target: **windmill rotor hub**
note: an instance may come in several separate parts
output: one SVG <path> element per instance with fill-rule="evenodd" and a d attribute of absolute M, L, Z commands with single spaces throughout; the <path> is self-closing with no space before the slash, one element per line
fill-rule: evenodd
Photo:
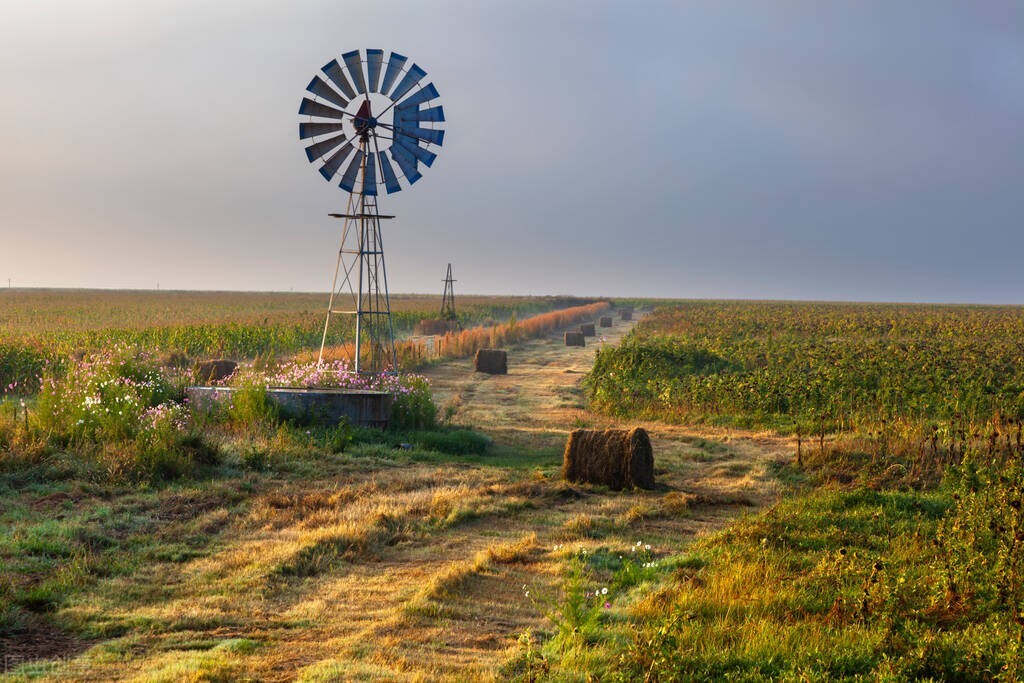
<path fill-rule="evenodd" d="M 352 123 L 356 133 L 365 138 L 377 126 L 378 120 L 372 114 L 372 107 L 370 99 L 367 96 L 362 102 L 352 119 Z"/>

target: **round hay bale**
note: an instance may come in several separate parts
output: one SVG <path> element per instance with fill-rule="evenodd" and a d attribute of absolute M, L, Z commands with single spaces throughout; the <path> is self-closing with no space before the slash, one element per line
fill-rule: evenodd
<path fill-rule="evenodd" d="M 424 319 L 417 322 L 414 329 L 414 334 L 436 336 L 443 335 L 454 330 L 455 326 L 452 321 L 445 319 Z"/>
<path fill-rule="evenodd" d="M 595 324 L 591 323 L 584 323 L 580 325 L 580 331 L 585 337 L 589 336 L 590 337 L 596 336 Z"/>
<path fill-rule="evenodd" d="M 177 369 L 184 369 L 189 367 L 192 363 L 188 357 L 183 353 L 178 351 L 174 351 L 161 358 L 159 362 L 161 367 Z"/>
<path fill-rule="evenodd" d="M 578 331 L 568 331 L 564 333 L 564 340 L 565 346 L 574 346 L 585 347 L 585 339 L 583 334 Z"/>
<path fill-rule="evenodd" d="M 474 371 L 492 374 L 507 374 L 507 353 L 505 350 L 491 349 L 479 349 L 474 358 Z"/>
<path fill-rule="evenodd" d="M 602 316 L 599 320 L 599 327 L 613 327 L 613 321 L 611 316 Z"/>
<path fill-rule="evenodd" d="M 200 361 L 196 363 L 194 372 L 197 382 L 211 382 L 220 381 L 228 377 L 235 372 L 237 365 L 235 361 L 223 359 L 214 360 Z"/>
<path fill-rule="evenodd" d="M 562 473 L 563 478 L 569 482 L 605 485 L 614 490 L 637 487 L 651 490 L 655 486 L 653 453 L 648 434 L 642 427 L 629 430 L 618 429 L 598 430 L 575 430 L 571 432 L 564 451 Z"/>

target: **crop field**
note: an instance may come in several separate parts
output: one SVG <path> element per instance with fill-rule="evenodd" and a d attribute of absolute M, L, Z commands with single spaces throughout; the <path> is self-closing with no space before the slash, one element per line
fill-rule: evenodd
<path fill-rule="evenodd" d="M 586 384 L 591 406 L 625 419 L 656 419 L 695 427 L 764 429 L 796 436 L 796 463 L 778 472 L 798 495 L 691 547 L 701 568 L 637 608 L 639 634 L 618 660 L 631 675 L 648 680 L 780 679 L 1020 680 L 1024 629 L 1024 345 L 1024 307 L 1007 307 L 757 302 L 683 302 L 658 309 L 614 348 L 600 349 Z"/>
<path fill-rule="evenodd" d="M 127 345 L 165 352 L 178 352 L 190 356 L 252 358 L 260 356 L 288 354 L 320 347 L 328 298 L 323 293 L 153 292 L 86 290 L 1 290 L 0 295 L 0 387 L 31 380 L 39 373 L 42 361 L 119 345 Z M 559 297 L 510 297 L 460 296 L 458 312 L 463 327 L 493 324 L 517 315 L 521 317 L 587 302 Z M 396 295 L 391 297 L 392 315 L 397 335 L 409 335 L 418 321 L 436 317 L 440 307 L 440 296 Z M 352 336 L 348 318 L 335 317 L 328 340 L 334 342 Z"/>
<path fill-rule="evenodd" d="M 305 424 L 275 410 L 260 387 L 264 377 L 290 373 L 320 384 L 345 380 L 312 368 L 301 344 L 270 360 L 257 351 L 239 374 L 233 400 L 211 411 L 194 410 L 179 399 L 189 373 L 131 345 L 70 346 L 63 362 L 44 365 L 38 387 L 5 392 L 0 414 L 0 680 L 518 681 L 861 680 L 1019 680 L 1024 674 L 1024 453 L 1018 380 L 1024 310 L 1011 307 L 635 301 L 637 321 L 615 320 L 580 347 L 566 347 L 561 333 L 610 312 L 605 302 L 513 300 L 466 302 L 463 311 L 498 323 L 448 337 L 452 354 L 387 380 L 396 408 L 388 431 Z M 134 331 L 261 326 L 257 302 L 279 300 L 281 321 L 300 313 L 304 295 L 170 294 L 163 319 L 146 299 L 152 328 L 116 303 L 91 323 L 88 302 L 56 328 L 23 307 L 11 344 L 52 344 L 63 335 Z M 616 490 L 561 479 L 562 450 L 572 428 L 638 427 L 649 431 L 655 459 L 656 488 Z M 467 352 L 493 343 L 509 350 L 508 375 L 474 373 Z M 50 293 L 37 293 L 36 311 L 66 312 Z"/>
<path fill-rule="evenodd" d="M 719 423 L 807 430 L 823 421 L 839 429 L 905 419 L 935 423 L 978 423 L 1000 414 L 1013 422 L 1024 414 L 1024 308 L 1009 307 L 731 302 L 690 302 L 662 309 L 646 319 L 621 348 L 600 354 L 591 387 L 591 398 L 608 410 L 625 414 L 643 414 L 685 421 L 708 419 Z"/>

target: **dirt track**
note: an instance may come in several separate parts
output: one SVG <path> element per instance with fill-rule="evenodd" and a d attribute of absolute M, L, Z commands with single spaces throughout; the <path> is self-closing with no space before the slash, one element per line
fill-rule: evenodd
<path fill-rule="evenodd" d="M 472 360 L 455 360 L 436 366 L 425 373 L 431 380 L 438 406 L 454 406 L 453 421 L 489 433 L 499 444 L 562 447 L 569 431 L 575 428 L 627 426 L 605 416 L 592 413 L 587 409 L 582 383 L 584 376 L 592 368 L 596 350 L 606 345 L 617 345 L 637 321 L 623 322 L 616 319 L 613 328 L 598 328 L 598 338 L 589 338 L 585 348 L 564 346 L 560 333 L 541 339 L 529 341 L 509 351 L 509 374 L 493 376 L 472 372 Z M 695 451 L 710 449 L 713 457 L 697 457 L 699 466 L 686 468 L 685 478 L 670 483 L 687 491 L 715 494 L 744 495 L 754 504 L 763 504 L 778 495 L 775 483 L 766 471 L 767 464 L 791 456 L 795 447 L 791 441 L 766 434 L 708 429 L 697 430 L 658 423 L 638 423 L 650 433 L 657 460 L 692 459 Z"/>
<path fill-rule="evenodd" d="M 548 476 L 538 479 L 539 473 L 488 466 L 416 466 L 424 480 L 415 491 L 457 482 L 466 498 L 492 491 L 497 511 L 437 532 L 428 538 L 396 545 L 386 554 L 323 582 L 312 603 L 343 605 L 346 617 L 322 628 L 323 648 L 313 647 L 304 659 L 309 672 L 331 661 L 341 679 L 489 679 L 515 650 L 516 637 L 525 630 L 550 628 L 542 613 L 548 608 L 524 596 L 523 586 L 550 599 L 556 594 L 567 542 L 575 547 L 628 546 L 640 537 L 661 556 L 678 552 L 696 535 L 716 530 L 733 519 L 773 500 L 779 492 L 768 465 L 791 455 L 793 446 L 784 440 L 753 434 L 701 433 L 659 424 L 645 424 L 654 445 L 659 490 L 612 493 L 579 488 L 560 489 L 556 469 L 547 469 Z M 633 325 L 617 321 L 584 348 L 564 346 L 561 333 L 509 348 L 509 374 L 494 376 L 473 372 L 471 359 L 441 362 L 424 373 L 431 381 L 437 403 L 454 423 L 485 432 L 508 451 L 560 452 L 569 430 L 581 426 L 615 426 L 614 421 L 587 411 L 581 383 L 601 344 L 616 344 Z M 478 566 L 477 559 L 491 549 L 522 547 L 518 559 Z M 676 512 L 665 500 L 689 500 L 686 509 Z M 590 525 L 615 530 L 602 535 L 588 530 Z"/>

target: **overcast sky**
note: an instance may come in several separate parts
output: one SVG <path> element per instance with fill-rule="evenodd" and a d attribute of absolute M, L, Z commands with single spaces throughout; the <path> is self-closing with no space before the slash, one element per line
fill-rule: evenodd
<path fill-rule="evenodd" d="M 308 163 L 297 135 L 298 108 L 306 83 L 323 64 L 349 50 L 368 47 L 401 52 L 424 67 L 439 90 L 447 118 L 445 145 L 415 187 L 380 199 L 382 212 L 397 214 L 383 233 L 392 292 L 440 292 L 446 263 L 453 262 L 457 292 L 629 296 L 997 302 L 1024 302 L 1024 2 L 1007 1 L 685 2 L 516 1 L 406 2 L 151 0 L 4 0 L 0 41 L 0 283 L 35 286 L 326 291 L 332 274 L 340 226 L 325 214 L 343 208 L 344 196 Z"/>

